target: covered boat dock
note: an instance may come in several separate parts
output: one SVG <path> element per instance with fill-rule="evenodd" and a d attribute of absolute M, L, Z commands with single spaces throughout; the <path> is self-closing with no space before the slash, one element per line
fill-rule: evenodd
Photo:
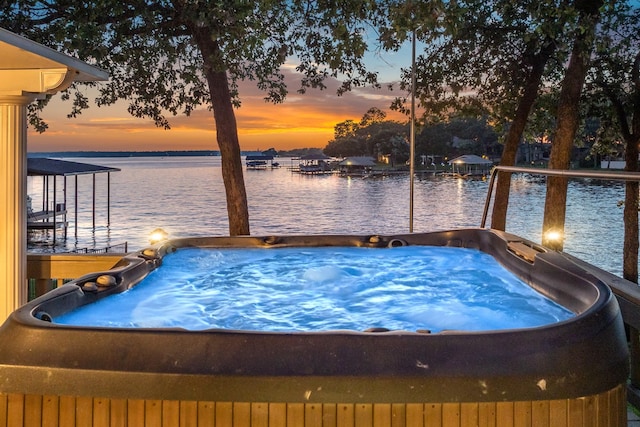
<path fill-rule="evenodd" d="M 246 155 L 246 165 L 247 169 L 260 169 L 275 168 L 279 167 L 279 163 L 273 161 L 275 156 L 271 155 Z"/>
<path fill-rule="evenodd" d="M 364 156 L 357 156 L 355 157 L 349 157 L 341 161 L 338 165 L 342 176 L 365 176 L 371 174 L 376 164 L 374 159 L 370 157 Z"/>
<path fill-rule="evenodd" d="M 472 176 L 483 176 L 488 174 L 493 166 L 493 162 L 491 160 L 472 154 L 466 154 L 453 159 L 448 162 L 452 167 L 452 175 L 465 178 Z"/>
<path fill-rule="evenodd" d="M 77 236 L 78 224 L 78 176 L 91 174 L 93 178 L 92 199 L 92 223 L 94 229 L 96 224 L 96 174 L 107 173 L 107 224 L 110 224 L 110 176 L 111 172 L 121 171 L 117 168 L 55 159 L 30 157 L 27 161 L 27 177 L 43 177 L 41 205 L 38 210 L 31 206 L 28 198 L 27 215 L 27 227 L 28 231 L 39 230 L 53 230 L 53 241 L 55 245 L 57 229 L 63 229 L 66 240 L 68 224 L 67 219 L 67 202 L 68 188 L 67 177 L 73 176 L 75 180 L 74 191 L 73 215 L 75 236 Z M 58 200 L 58 177 L 63 177 L 62 200 Z"/>

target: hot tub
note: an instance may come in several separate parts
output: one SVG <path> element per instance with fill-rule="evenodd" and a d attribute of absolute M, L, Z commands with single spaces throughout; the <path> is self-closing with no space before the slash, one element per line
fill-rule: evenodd
<path fill-rule="evenodd" d="M 609 288 L 593 275 L 599 270 L 581 268 L 568 258 L 513 235 L 483 228 L 393 236 L 352 236 L 224 237 L 177 239 L 123 258 L 112 270 L 84 276 L 33 301 L 13 313 L 0 330 L 0 425 L 25 422 L 30 425 L 88 425 L 379 426 L 561 425 L 626 426 L 625 385 L 628 373 L 626 337 L 618 305 Z M 539 292 L 576 314 L 569 319 L 537 327 L 481 331 L 456 330 L 433 333 L 375 328 L 369 331 L 271 332 L 225 329 L 186 330 L 179 328 L 121 328 L 70 326 L 50 322 L 59 315 L 132 287 L 161 266 L 168 253 L 194 247 L 233 248 L 333 247 L 352 246 L 384 249 L 403 245 L 441 246 L 479 249 L 492 257 Z"/>

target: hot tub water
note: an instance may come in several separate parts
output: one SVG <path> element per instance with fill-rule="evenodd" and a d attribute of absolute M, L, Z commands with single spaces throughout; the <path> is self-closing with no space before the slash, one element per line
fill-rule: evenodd
<path fill-rule="evenodd" d="M 263 249 L 218 249 L 184 248 L 164 257 L 163 265 L 130 290 L 79 308 L 54 319 L 55 323 L 87 326 L 152 328 L 177 327 L 192 330 L 215 328 L 286 332 L 290 331 L 365 330 L 376 328 L 413 331 L 424 330 L 435 332 L 450 330 L 476 331 L 536 327 L 569 319 L 573 313 L 541 295 L 500 265 L 492 256 L 473 249 L 423 246 L 407 246 L 394 248 L 322 247 Z"/>

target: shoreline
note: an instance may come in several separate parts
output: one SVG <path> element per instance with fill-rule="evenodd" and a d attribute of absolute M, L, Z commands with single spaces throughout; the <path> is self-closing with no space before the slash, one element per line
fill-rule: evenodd
<path fill-rule="evenodd" d="M 148 157 L 220 157 L 220 152 L 216 150 L 172 150 L 170 151 L 72 151 L 50 152 L 28 152 L 27 157 L 32 158 L 97 158 L 101 157 L 110 158 Z"/>

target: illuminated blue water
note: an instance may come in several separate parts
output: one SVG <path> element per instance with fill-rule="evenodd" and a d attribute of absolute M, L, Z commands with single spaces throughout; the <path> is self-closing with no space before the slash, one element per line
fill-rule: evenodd
<path fill-rule="evenodd" d="M 130 290 L 101 300 L 54 319 L 55 323 L 90 326 L 121 327 L 176 327 L 194 330 L 215 328 L 268 331 L 319 331 L 340 329 L 362 331 L 371 328 L 416 331 L 466 330 L 471 331 L 534 327 L 568 319 L 572 313 L 539 294 L 502 267 L 489 255 L 472 249 L 412 246 L 386 249 L 350 248 L 210 249 L 182 249 L 165 257 L 162 266 Z"/>
<path fill-rule="evenodd" d="M 53 247 L 46 245 L 32 245 L 31 250 L 53 252 L 106 246 L 128 242 L 129 250 L 137 250 L 147 246 L 149 233 L 157 227 L 162 227 L 173 237 L 228 235 L 227 211 L 219 157 L 193 157 L 137 158 L 88 158 L 71 160 L 121 168 L 121 172 L 111 174 L 111 200 L 110 223 L 107 222 L 106 195 L 106 175 L 97 175 L 96 228 L 92 224 L 92 176 L 78 176 L 78 232 L 76 238 L 72 221 L 68 240 Z M 286 167 L 297 163 L 289 159 L 280 159 L 281 169 L 245 172 L 252 235 L 323 234 L 393 234 L 409 232 L 409 176 L 404 175 L 375 179 L 346 178 L 337 176 L 305 176 L 293 173 Z M 565 251 L 606 270 L 621 275 L 623 231 L 622 208 L 618 202 L 624 199 L 624 184 L 592 180 L 573 180 L 569 183 Z M 414 232 L 425 232 L 479 226 L 488 186 L 486 181 L 457 179 L 426 174 L 416 176 L 414 200 Z M 525 175 L 513 175 L 507 230 L 540 243 L 545 192 L 544 179 Z M 34 206 L 41 206 L 42 179 L 34 178 L 28 183 Z M 74 212 L 74 180 L 68 177 L 67 209 Z M 61 178 L 58 184 L 58 202 L 63 198 Z"/>

